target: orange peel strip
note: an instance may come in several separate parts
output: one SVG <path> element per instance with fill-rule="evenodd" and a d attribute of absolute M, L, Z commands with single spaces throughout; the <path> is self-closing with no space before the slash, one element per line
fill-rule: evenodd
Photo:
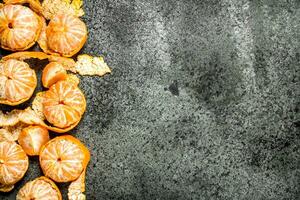
<path fill-rule="evenodd" d="M 0 185 L 0 192 L 6 192 L 4 193 L 12 191 L 14 189 L 14 185 Z"/>
<path fill-rule="evenodd" d="M 2 60 L 5 61 L 11 59 L 15 59 L 23 61 L 29 59 L 33 59 L 31 58 L 42 60 L 48 59 L 50 63 L 51 62 L 57 62 L 61 64 L 65 67 L 66 70 L 73 72 L 76 72 L 74 71 L 75 61 L 71 58 L 67 58 L 54 55 L 49 55 L 43 52 L 24 51 L 23 52 L 19 52 L 13 53 L 9 55 L 3 57 Z"/>
<path fill-rule="evenodd" d="M 28 3 L 31 9 L 34 11 L 39 14 L 42 14 L 42 6 L 39 0 L 4 0 L 4 3 L 7 4 L 24 4 Z"/>
<path fill-rule="evenodd" d="M 20 122 L 15 125 L 13 126 L 6 126 L 2 128 L 9 132 L 10 133 L 12 140 L 13 141 L 17 141 L 22 130 L 24 128 L 29 125 L 22 123 Z"/>
<path fill-rule="evenodd" d="M 47 19 L 49 20 L 59 13 L 65 13 L 71 15 L 73 15 L 79 17 L 84 15 L 84 12 L 82 8 L 83 2 L 83 0 L 44 0 L 42 3 L 42 8 L 43 16 Z"/>
<path fill-rule="evenodd" d="M 0 141 L 15 141 L 12 135 L 8 130 L 4 129 L 0 129 Z"/>
<path fill-rule="evenodd" d="M 44 119 L 40 119 L 42 118 L 33 110 L 29 107 L 24 110 L 13 110 L 12 112 L 5 114 L 4 113 L 0 111 L 0 127 L 10 127 L 15 125 L 20 122 L 21 122 L 28 125 L 39 125 L 46 128 L 51 131 L 58 133 L 64 133 L 69 131 L 76 127 L 80 121 L 79 121 L 64 129 L 51 126 L 45 124 Z"/>
<path fill-rule="evenodd" d="M 111 69 L 109 67 L 105 62 L 103 57 L 93 57 L 89 55 L 85 54 L 81 55 L 80 54 L 77 58 L 77 61 L 74 67 L 76 72 L 77 72 L 81 75 L 94 75 L 103 76 L 108 73 L 111 73 Z"/>
<path fill-rule="evenodd" d="M 78 179 L 72 182 L 71 183 L 68 188 L 68 199 L 71 200 L 85 200 L 86 198 L 85 194 L 83 194 L 85 191 L 85 184 L 86 168 L 79 177 Z"/>
<path fill-rule="evenodd" d="M 49 55 L 43 52 L 35 52 L 25 51 L 23 52 L 17 52 L 9 55 L 2 58 L 2 60 L 7 61 L 5 60 L 13 59 L 24 60 L 34 58 L 42 60 L 47 59 L 51 62 L 57 62 L 63 65 L 66 70 L 71 72 L 80 74 L 81 75 L 95 75 L 102 76 L 106 74 L 111 73 L 111 69 L 110 68 L 105 61 L 103 57 L 95 57 L 85 54 L 79 55 L 77 58 L 77 62 L 76 62 L 71 58 L 67 58 L 54 55 Z"/>

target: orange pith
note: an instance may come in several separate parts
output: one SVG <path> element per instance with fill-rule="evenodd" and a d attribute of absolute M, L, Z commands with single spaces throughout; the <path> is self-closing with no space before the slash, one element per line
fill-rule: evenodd
<path fill-rule="evenodd" d="M 40 150 L 42 146 L 48 142 L 50 140 L 48 131 L 46 128 L 39 126 L 31 126 L 24 128 L 19 136 L 18 141 L 18 142 L 22 147 L 26 154 L 32 156 L 39 155 Z"/>
<path fill-rule="evenodd" d="M 37 84 L 37 80 L 35 72 L 30 68 L 28 64 L 22 61 L 11 59 L 4 62 L 0 63 L 0 103 L 4 104 L 13 105 L 17 105 L 24 102 L 29 99 L 32 95 L 35 89 Z"/>
<path fill-rule="evenodd" d="M 19 5 L 6 5 L 0 9 L 0 35 L 1 47 L 8 50 L 14 51 L 18 51 L 27 49 L 31 47 L 37 40 L 41 31 L 42 25 L 39 16 L 27 7 Z"/>
<path fill-rule="evenodd" d="M 13 185 L 21 179 L 25 174 L 28 168 L 29 163 L 28 158 L 26 154 L 20 146 L 14 142 L 8 141 L 4 141 L 0 142 L 0 184 L 3 185 Z"/>
<path fill-rule="evenodd" d="M 84 112 L 86 107 L 86 103 L 85 98 L 83 94 L 79 88 L 71 82 L 63 81 L 59 81 L 50 87 L 49 90 L 44 93 L 43 106 L 43 111 L 44 115 L 48 122 L 59 128 L 66 128 L 71 126 L 74 124 L 79 122 Z"/>
<path fill-rule="evenodd" d="M 57 182 L 68 182 L 76 180 L 86 168 L 88 163 L 90 159 L 90 154 L 87 148 L 77 139 L 69 135 L 60 136 L 53 139 L 43 146 L 40 152 L 40 164 L 44 174 L 48 177 Z"/>
<path fill-rule="evenodd" d="M 35 200 L 62 200 L 62 197 L 60 191 L 54 182 L 46 177 L 40 177 L 36 179 L 25 184 L 19 191 L 16 198 L 18 200 L 30 200 L 34 199 Z"/>
<path fill-rule="evenodd" d="M 59 81 L 64 80 L 67 78 L 67 73 L 62 64 L 61 64 L 57 62 L 51 62 L 44 68 L 42 76 L 42 82 L 44 87 L 48 88 L 55 83 Z"/>
<path fill-rule="evenodd" d="M 31 9 L 37 13 L 40 14 L 42 14 L 42 8 L 41 4 L 39 0 L 4 0 L 4 3 L 7 4 L 24 4 L 28 3 Z"/>
<path fill-rule="evenodd" d="M 61 55 L 66 57 L 70 57 L 79 52 L 85 43 L 87 39 L 87 29 L 85 23 L 78 18 L 74 16 L 62 14 L 59 14 L 52 18 L 46 29 L 47 44 L 50 49 L 55 52 Z"/>

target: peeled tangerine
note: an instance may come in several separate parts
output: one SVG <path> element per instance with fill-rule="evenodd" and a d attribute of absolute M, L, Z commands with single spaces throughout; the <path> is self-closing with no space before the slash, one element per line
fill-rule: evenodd
<path fill-rule="evenodd" d="M 77 139 L 69 135 L 60 136 L 53 139 L 43 146 L 41 150 L 39 159 L 40 161 L 40 165 L 45 175 L 46 176 L 57 182 L 68 182 L 73 181 L 79 178 L 82 173 L 85 170 L 90 159 L 90 154 L 88 149 Z"/>
<path fill-rule="evenodd" d="M 67 73 L 65 69 L 62 64 L 61 64 L 57 62 L 50 62 L 44 69 L 42 75 L 42 83 L 44 87 L 48 88 L 55 83 L 61 80 L 65 80 L 67 77 Z"/>
<path fill-rule="evenodd" d="M 46 29 L 46 35 L 48 48 L 55 53 L 57 53 L 62 56 L 66 57 L 70 57 L 78 53 L 85 43 L 87 39 L 87 28 L 84 22 L 77 17 L 71 15 L 65 14 L 57 14 L 51 20 L 48 25 Z"/>
<path fill-rule="evenodd" d="M 39 155 L 40 150 L 42 146 L 48 142 L 50 140 L 48 131 L 46 128 L 39 126 L 31 126 L 24 128 L 19 136 L 18 142 L 22 147 L 26 154 L 30 156 L 34 156 Z"/>
<path fill-rule="evenodd" d="M 70 127 L 79 122 L 86 108 L 86 101 L 84 96 L 80 89 L 74 84 L 70 82 L 66 81 L 59 81 L 50 87 L 49 90 L 44 93 L 42 105 L 43 105 L 43 113 L 47 121 L 54 125 L 55 127 L 62 128 L 66 128 Z"/>
<path fill-rule="evenodd" d="M 42 27 L 42 22 L 39 16 L 32 11 L 31 9 L 21 5 L 6 5 L 0 9 L 0 37 L 1 47 L 7 50 L 15 51 L 19 51 L 27 49 L 34 45 L 38 38 L 40 34 Z"/>
<path fill-rule="evenodd" d="M 37 84 L 37 80 L 36 75 L 34 70 L 30 68 L 28 64 L 22 61 L 20 61 L 13 59 L 11 59 L 0 63 L 0 103 L 4 104 L 13 105 L 17 105 L 24 102 L 29 99 L 32 95 L 35 89 Z"/>
<path fill-rule="evenodd" d="M 12 189 L 14 184 L 20 180 L 22 179 L 22 178 L 25 174 L 28 168 L 29 164 L 28 158 L 26 154 L 23 150 L 21 146 L 20 146 L 14 142 L 10 141 L 1 141 L 0 143 L 0 191 L 4 191 L 8 188 Z M 1 189 L 2 188 L 4 188 L 4 190 Z"/>
<path fill-rule="evenodd" d="M 34 180 L 27 183 L 20 189 L 17 195 L 16 199 L 19 200 L 62 200 L 62 197 L 60 192 L 58 188 L 55 183 L 51 180 L 45 177 L 39 177 Z"/>

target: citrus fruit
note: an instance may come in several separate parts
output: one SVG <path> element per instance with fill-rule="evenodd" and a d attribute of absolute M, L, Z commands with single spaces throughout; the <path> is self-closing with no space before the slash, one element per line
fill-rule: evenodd
<path fill-rule="evenodd" d="M 18 51 L 27 49 L 34 45 L 38 38 L 41 31 L 42 25 L 40 17 L 31 10 L 31 9 L 21 5 L 14 5 L 8 4 L 10 5 L 6 5 L 0 9 L 0 37 L 1 47 L 8 50 L 14 51 Z"/>
<path fill-rule="evenodd" d="M 37 79 L 34 70 L 30 68 L 28 64 L 22 61 L 17 60 L 11 59 L 0 63 L 0 103 L 4 104 L 13 105 L 17 105 L 24 102 L 29 99 L 32 95 L 36 87 L 37 83 Z"/>
<path fill-rule="evenodd" d="M 46 177 L 41 177 L 37 178 L 25 184 L 19 191 L 16 198 L 18 200 L 62 200 L 61 192 L 60 191 L 54 182 Z"/>
<path fill-rule="evenodd" d="M 29 163 L 28 158 L 26 154 L 23 150 L 21 146 L 20 146 L 14 142 L 10 141 L 1 141 L 0 144 L 0 184 L 3 185 L 13 185 L 21 179 L 25 174 L 28 168 Z"/>
<path fill-rule="evenodd" d="M 78 122 L 79 122 L 85 110 L 86 106 L 86 101 L 84 95 L 78 87 L 72 83 L 67 81 L 59 81 L 50 87 L 49 90 L 44 93 L 43 103 L 43 112 L 46 120 L 52 124 L 56 127 L 61 128 L 65 128 L 69 127 Z"/>
<path fill-rule="evenodd" d="M 40 156 L 39 158 L 41 167 L 45 176 L 46 176 L 57 182 L 68 182 L 76 180 L 82 173 L 85 170 L 90 159 L 90 154 L 88 150 L 79 140 L 72 136 L 68 135 L 63 135 L 65 136 L 60 136 L 55 138 L 51 140 L 43 146 L 40 152 Z"/>
<path fill-rule="evenodd" d="M 67 73 L 62 64 L 61 64 L 57 62 L 50 62 L 44 69 L 42 75 L 42 82 L 44 87 L 48 88 L 55 83 L 61 80 L 65 80 L 67 77 Z"/>
<path fill-rule="evenodd" d="M 77 17 L 70 15 L 60 13 L 62 14 L 55 15 L 51 20 L 48 25 L 46 29 L 47 44 L 49 49 L 65 57 L 70 57 L 79 52 L 85 43 L 87 39 L 87 28 L 84 22 Z"/>
<path fill-rule="evenodd" d="M 26 153 L 27 155 L 32 156 L 39 155 L 40 150 L 42 146 L 48 142 L 50 140 L 48 131 L 46 128 L 39 126 L 31 126 L 24 128 L 19 136 L 18 141 L 18 142 Z"/>

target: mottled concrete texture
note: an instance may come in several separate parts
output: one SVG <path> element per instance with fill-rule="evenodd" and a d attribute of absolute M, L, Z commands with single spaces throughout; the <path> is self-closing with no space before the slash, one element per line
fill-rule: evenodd
<path fill-rule="evenodd" d="M 83 141 L 90 149 L 92 156 L 87 175 L 87 200 L 128 199 L 151 199 L 248 200 L 293 200 L 300 199 L 300 22 L 300 0 L 167 0 L 139 1 L 121 0 L 85 0 L 85 18 L 90 32 L 88 42 L 82 52 L 96 55 L 103 54 L 114 72 L 105 78 L 81 77 L 81 87 L 86 95 L 88 104 L 87 111 L 81 123 L 72 133 Z M 37 159 L 31 159 L 31 167 L 23 181 L 18 184 L 15 191 L 5 195 L 1 194 L 0 199 L 14 199 L 17 191 L 24 183 L 40 174 Z M 65 195 L 67 183 L 61 186 Z"/>

